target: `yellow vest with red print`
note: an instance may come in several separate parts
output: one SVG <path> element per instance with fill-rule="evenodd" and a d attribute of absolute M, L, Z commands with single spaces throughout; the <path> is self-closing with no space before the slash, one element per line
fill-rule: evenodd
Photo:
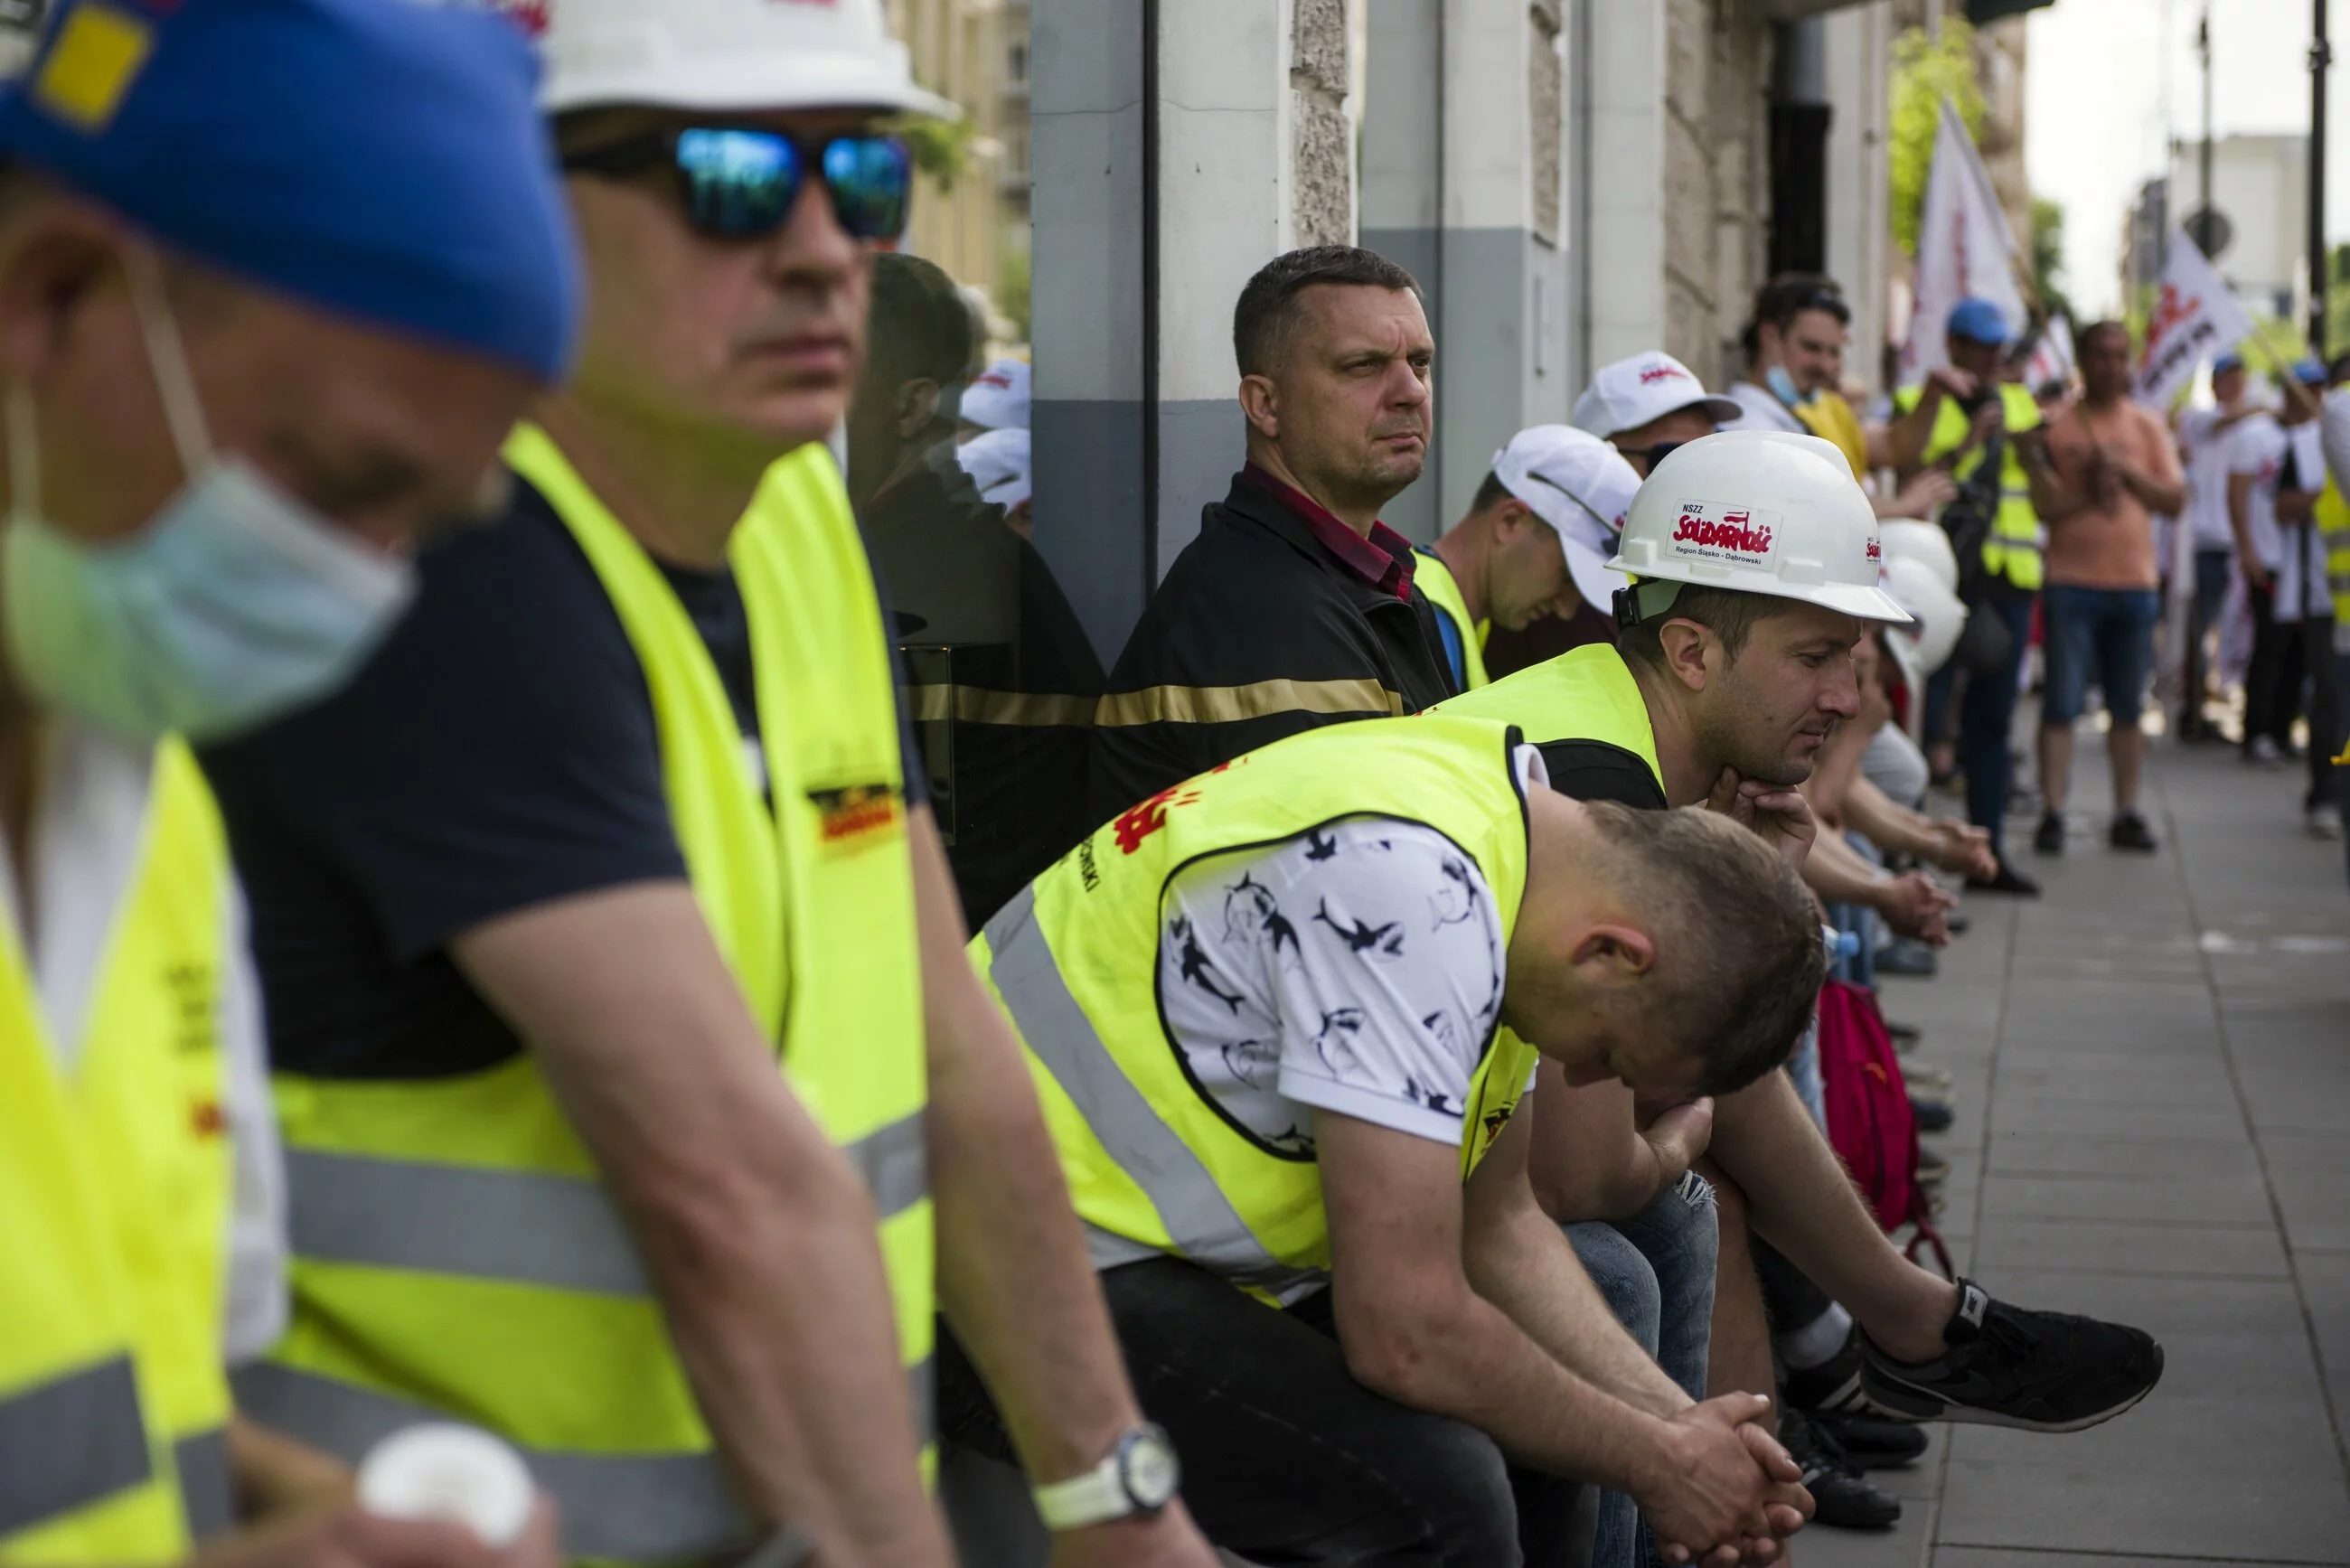
<path fill-rule="evenodd" d="M 1145 800 L 1096 831 L 990 920 L 971 952 L 1017 1028 L 1078 1213 L 1096 1233 L 1097 1262 L 1129 1256 L 1137 1244 L 1185 1258 L 1271 1302 L 1289 1302 L 1327 1279 L 1331 1253 L 1318 1168 L 1311 1153 L 1282 1152 L 1239 1131 L 1187 1073 L 1162 1024 L 1157 992 L 1164 899 L 1177 875 L 1204 857 L 1289 840 L 1346 818 L 1379 815 L 1433 826 L 1471 857 L 1491 887 L 1505 945 L 1519 916 L 1527 857 L 1527 810 L 1512 754 L 1519 737 L 1507 726 L 1478 720 L 1437 718 L 1329 727 L 1281 741 Z M 1471 1082 L 1460 1168 L 1465 1180 L 1514 1110 L 1535 1059 L 1533 1049 L 1497 1031 Z"/>
<path fill-rule="evenodd" d="M 0 920 L 0 1563 L 133 1565 L 172 1562 L 230 1519 L 224 1429 L 232 1407 L 221 1359 L 226 1233 L 233 1180 L 217 1023 L 227 929 L 223 916 L 230 874 L 224 836 L 211 797 L 184 746 L 168 740 L 156 748 L 141 849 L 94 978 L 82 1051 L 60 1072 L 26 955 L 13 929 Z"/>
<path fill-rule="evenodd" d="M 296 1316 L 268 1366 L 238 1381 L 249 1414 L 348 1459 L 407 1422 L 439 1415 L 492 1428 L 517 1445 L 562 1510 L 567 1546 L 577 1559 L 650 1563 L 712 1556 L 751 1542 L 628 1231 L 532 1059 L 526 1054 L 481 1072 L 432 1080 L 355 1083 L 279 1075 L 275 1085 L 291 1172 Z M 545 496 L 577 540 L 618 612 L 650 691 L 671 825 L 711 931 L 797 1096 L 864 1177 L 876 1211 L 911 1394 L 926 1434 L 934 1315 L 934 1257 L 923 1122 L 927 1081 L 919 950 L 889 642 L 864 551 L 829 452 L 811 445 L 772 468 L 732 537 L 728 553 L 750 624 L 765 797 L 713 660 L 665 577 L 544 433 L 525 425 L 507 442 L 506 462 Z"/>

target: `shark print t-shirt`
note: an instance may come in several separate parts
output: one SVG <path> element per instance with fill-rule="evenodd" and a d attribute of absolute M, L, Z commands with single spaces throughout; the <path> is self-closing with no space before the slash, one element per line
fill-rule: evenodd
<path fill-rule="evenodd" d="M 1503 937 L 1490 887 L 1470 857 L 1432 827 L 1367 815 L 1340 821 L 1290 841 L 1211 857 L 1179 873 L 1162 907 L 1159 983 L 1161 1017 L 1193 1080 L 1243 1134 L 1284 1156 L 1311 1157 L 1316 1107 L 1458 1147 L 1471 1083 L 1495 1029 L 1505 972 Z"/>

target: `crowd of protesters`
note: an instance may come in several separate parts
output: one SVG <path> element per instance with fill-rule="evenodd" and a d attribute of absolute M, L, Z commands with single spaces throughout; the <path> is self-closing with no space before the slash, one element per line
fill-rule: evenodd
<path fill-rule="evenodd" d="M 1035 535 L 1031 376 L 946 272 L 898 252 L 915 179 L 899 119 L 940 113 L 870 1 L 580 0 L 503 19 L 378 0 L 218 0 L 149 12 L 65 0 L 0 108 L 0 370 L 6 403 L 0 786 L 9 921 L 0 938 L 0 1561 L 264 1568 L 546 1568 L 556 1561 L 1211 1568 L 1219 1556 L 1301 1564 L 1769 1563 L 1808 1521 L 1882 1530 L 1900 1511 L 1866 1471 L 1914 1461 L 1934 1420 L 2069 1434 L 2124 1414 L 2161 1378 L 2162 1348 L 2137 1328 L 2021 1305 L 1954 1272 L 1935 1231 L 1953 1085 L 1879 999 L 1967 929 L 1956 885 L 2028 894 L 2005 840 L 2012 723 L 2040 615 L 2044 850 L 2091 685 L 2112 718 L 2116 849 L 2156 846 L 2133 793 L 2160 564 L 2151 518 L 2190 504 L 2165 431 L 2126 402 L 2126 335 L 2085 330 L 2084 390 L 2054 418 L 2002 376 L 2016 326 L 1980 299 L 1950 313 L 1950 364 L 1872 418 L 1844 389 L 1850 310 L 1825 278 L 1764 288 L 1728 396 L 1659 348 L 1600 367 L 1564 422 L 1503 431 L 1466 512 L 1424 546 L 1379 520 L 1427 464 L 1440 349 L 1411 274 L 1353 245 L 1269 255 L 1233 302 L 1240 467 L 1106 667 Z M 2314 393 L 2218 429 L 2251 645 L 2247 758 L 2281 760 L 2306 686 L 2312 753 L 2337 743 L 2329 581 L 2349 555 Z M 1020 1530 L 932 1504 L 939 1474 L 1016 1466 Z M 478 1429 L 396 1485 L 385 1443 L 447 1421 Z M 1935 773 L 1963 773 L 1970 823 L 1930 809 Z"/>

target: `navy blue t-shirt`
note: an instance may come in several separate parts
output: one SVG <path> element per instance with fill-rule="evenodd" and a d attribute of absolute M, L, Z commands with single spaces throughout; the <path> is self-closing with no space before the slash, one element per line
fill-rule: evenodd
<path fill-rule="evenodd" d="M 438 541 L 420 556 L 416 603 L 352 682 L 327 701 L 199 754 L 222 808 L 249 905 L 274 1066 L 320 1077 L 412 1078 L 477 1070 L 513 1055 L 522 1044 L 449 959 L 447 942 L 484 922 L 561 898 L 634 882 L 683 878 L 686 867 L 670 822 L 650 691 L 617 612 L 570 533 L 536 491 L 521 483 L 503 520 Z M 662 566 L 710 650 L 746 736 L 757 734 L 748 618 L 731 573 Z M 906 739 L 908 805 L 923 801 L 926 784 Z"/>

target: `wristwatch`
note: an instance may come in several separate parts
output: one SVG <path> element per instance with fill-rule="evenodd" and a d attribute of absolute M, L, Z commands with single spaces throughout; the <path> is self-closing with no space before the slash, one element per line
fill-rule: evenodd
<path fill-rule="evenodd" d="M 1035 1487 L 1032 1494 L 1038 1514 L 1048 1531 L 1056 1532 L 1114 1521 L 1139 1513 L 1157 1513 L 1177 1496 L 1180 1479 L 1180 1463 L 1170 1440 L 1162 1428 L 1146 1421 L 1123 1432 L 1108 1455 L 1089 1471 L 1070 1479 Z"/>

